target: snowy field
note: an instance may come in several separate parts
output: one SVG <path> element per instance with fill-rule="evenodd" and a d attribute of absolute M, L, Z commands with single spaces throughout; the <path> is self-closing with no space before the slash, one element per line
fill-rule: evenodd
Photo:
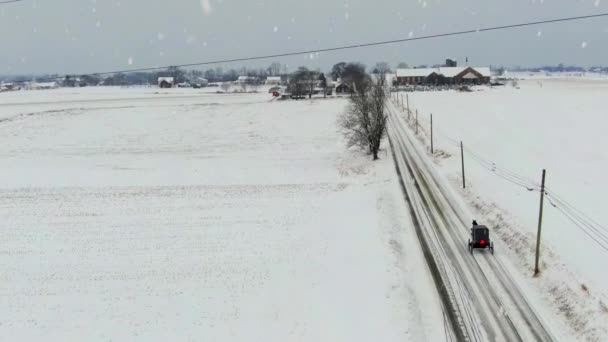
<path fill-rule="evenodd" d="M 345 100 L 271 102 L 268 94 L 218 95 L 192 90 L 125 89 L 111 88 L 0 93 L 0 209 L 1 225 L 0 340 L 116 341 L 443 341 L 443 314 L 409 219 L 389 154 L 385 153 L 381 162 L 370 163 L 367 157 L 345 149 L 335 124 L 337 114 L 344 110 Z"/>
<path fill-rule="evenodd" d="M 510 259 L 515 273 L 529 286 L 530 297 L 560 314 L 571 330 L 583 339 L 599 341 L 608 339 L 608 276 L 606 272 L 608 253 L 608 218 L 604 198 L 608 189 L 605 172 L 608 166 L 608 143 L 605 95 L 608 91 L 608 80 L 577 78 L 573 79 L 535 79 L 520 81 L 519 90 L 512 87 L 483 88 L 471 93 L 447 92 L 409 93 L 410 108 L 419 110 L 419 120 L 422 126 L 421 138 L 428 146 L 429 128 L 429 113 L 433 114 L 435 130 L 435 147 L 439 150 L 435 161 L 477 214 L 477 220 L 492 226 L 503 244 L 497 247 L 497 252 Z M 539 186 L 542 168 L 547 169 L 548 196 L 545 203 L 541 251 L 541 278 L 531 278 L 534 262 L 534 252 L 539 206 Z M 460 149 L 457 144 L 462 140 L 465 146 L 467 190 L 462 192 Z M 569 212 L 588 221 L 589 225 L 572 223 L 561 211 Z"/>

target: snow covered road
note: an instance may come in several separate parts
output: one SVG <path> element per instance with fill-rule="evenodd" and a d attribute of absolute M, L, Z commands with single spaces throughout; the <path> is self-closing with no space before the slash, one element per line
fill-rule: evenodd
<path fill-rule="evenodd" d="M 439 287 L 443 289 L 442 298 L 446 310 L 449 314 L 454 331 L 459 340 L 470 341 L 550 341 L 554 338 L 547 329 L 546 325 L 530 305 L 523 292 L 511 277 L 499 258 L 484 251 L 475 251 L 473 257 L 468 253 L 467 244 L 471 215 L 446 182 L 435 169 L 425 151 L 416 140 L 403 117 L 393 105 L 389 103 L 389 136 L 397 164 L 415 223 L 418 228 L 418 236 L 427 252 L 427 260 L 436 273 L 435 279 Z M 500 245 L 496 245 L 497 253 L 500 253 Z"/>

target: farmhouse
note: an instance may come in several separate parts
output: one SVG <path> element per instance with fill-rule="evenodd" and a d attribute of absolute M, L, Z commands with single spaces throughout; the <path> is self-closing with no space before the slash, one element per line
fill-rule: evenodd
<path fill-rule="evenodd" d="M 438 68 L 397 69 L 397 79 L 396 83 L 402 85 L 411 84 L 418 85 L 435 85 L 458 84 L 486 84 L 490 82 L 491 73 L 489 67 L 436 67 Z"/>
<path fill-rule="evenodd" d="M 174 77 L 159 77 L 158 80 L 158 86 L 161 88 L 173 88 L 173 87 L 175 84 Z"/>
<path fill-rule="evenodd" d="M 344 83 L 338 83 L 336 86 L 335 91 L 336 89 L 336 94 L 342 94 L 351 93 L 351 88 L 348 84 Z"/>
<path fill-rule="evenodd" d="M 249 84 L 251 85 L 260 83 L 257 77 L 247 76 L 239 76 L 236 82 L 236 83 L 241 84 Z"/>
<path fill-rule="evenodd" d="M 268 76 L 265 83 L 268 85 L 280 85 L 281 83 L 281 77 L 279 76 Z"/>

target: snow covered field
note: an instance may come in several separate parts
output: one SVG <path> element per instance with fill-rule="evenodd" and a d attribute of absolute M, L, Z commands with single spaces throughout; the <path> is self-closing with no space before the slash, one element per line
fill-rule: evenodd
<path fill-rule="evenodd" d="M 608 81 L 579 78 L 575 79 L 535 79 L 520 81 L 520 90 L 509 86 L 467 93 L 447 92 L 409 93 L 410 108 L 418 109 L 422 130 L 421 135 L 428 145 L 429 116 L 432 112 L 435 129 L 435 146 L 439 151 L 436 162 L 457 189 L 462 188 L 459 141 L 463 141 L 466 148 L 465 154 L 467 190 L 461 192 L 472 209 L 478 214 L 477 220 L 492 226 L 504 245 L 497 246 L 497 252 L 510 259 L 514 270 L 529 286 L 531 298 L 562 316 L 568 329 L 583 339 L 600 341 L 608 339 L 608 276 L 606 272 L 608 241 L 601 240 L 608 235 L 608 218 L 604 198 L 608 188 L 605 171 L 608 166 L 608 143 L 605 95 L 608 91 Z M 548 199 L 545 206 L 541 252 L 541 278 L 530 278 L 534 262 L 534 252 L 539 204 L 539 192 L 525 189 L 539 185 L 542 168 L 547 168 Z M 571 222 L 560 210 L 573 210 L 570 206 L 581 211 L 579 217 L 588 217 L 598 224 L 580 227 Z M 514 173 L 524 178 L 515 178 Z"/>
<path fill-rule="evenodd" d="M 344 100 L 271 102 L 267 94 L 231 95 L 204 94 L 191 89 L 160 92 L 156 89 L 68 89 L 0 94 L 0 218 L 0 255 L 0 335 L 2 340 L 125 341 L 443 341 L 443 319 L 436 292 L 423 259 L 388 154 L 378 164 L 345 149 L 334 121 L 345 105 Z"/>

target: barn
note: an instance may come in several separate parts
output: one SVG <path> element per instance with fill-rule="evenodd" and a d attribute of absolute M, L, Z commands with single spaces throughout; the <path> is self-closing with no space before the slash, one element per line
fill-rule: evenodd
<path fill-rule="evenodd" d="M 175 84 L 174 77 L 159 77 L 158 80 L 158 86 L 161 88 L 173 88 Z"/>
<path fill-rule="evenodd" d="M 462 84 L 486 84 L 490 82 L 491 74 L 489 67 L 465 67 L 448 67 L 426 68 L 397 69 L 397 84 L 402 85 L 439 85 Z"/>

